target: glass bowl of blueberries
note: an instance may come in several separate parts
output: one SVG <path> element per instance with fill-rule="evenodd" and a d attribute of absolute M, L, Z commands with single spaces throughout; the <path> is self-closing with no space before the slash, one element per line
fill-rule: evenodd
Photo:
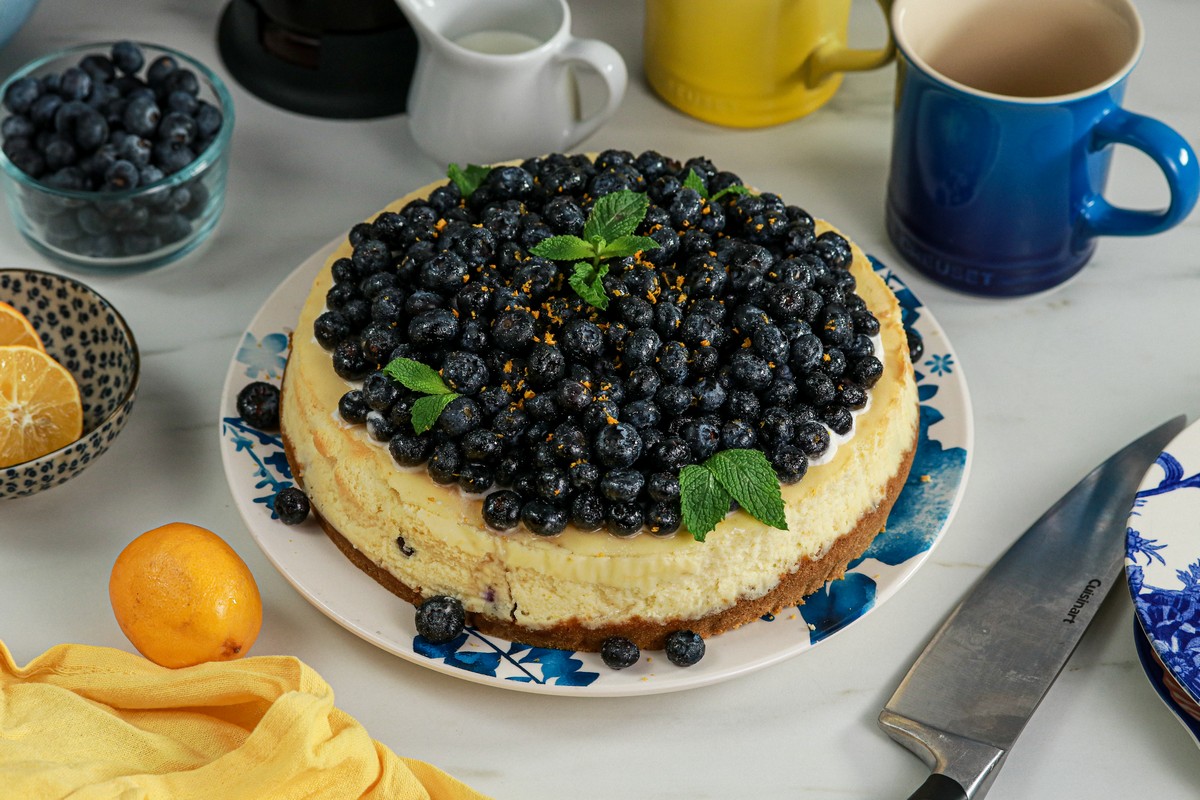
<path fill-rule="evenodd" d="M 215 227 L 223 209 L 233 117 L 232 98 L 219 76 L 186 54 L 160 45 L 119 41 L 72 47 L 40 58 L 15 72 L 0 87 L 0 179 L 17 228 L 34 247 L 53 260 L 96 269 L 144 269 L 170 263 L 197 247 Z"/>

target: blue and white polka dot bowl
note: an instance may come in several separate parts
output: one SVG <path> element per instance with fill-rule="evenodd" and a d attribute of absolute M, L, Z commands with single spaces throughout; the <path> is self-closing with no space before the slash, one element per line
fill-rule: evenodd
<path fill-rule="evenodd" d="M 40 336 L 47 352 L 72 373 L 79 386 L 83 408 L 83 434 L 77 441 L 38 458 L 0 469 L 0 500 L 26 496 L 61 484 L 78 474 L 103 454 L 124 426 L 133 406 L 139 382 L 140 359 L 133 333 L 119 312 L 94 290 L 75 279 L 42 271 L 23 269 L 0 269 L 0 300 L 17 308 L 29 319 Z"/>

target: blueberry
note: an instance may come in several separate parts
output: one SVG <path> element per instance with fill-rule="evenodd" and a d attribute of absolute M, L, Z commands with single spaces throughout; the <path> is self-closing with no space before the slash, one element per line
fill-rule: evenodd
<path fill-rule="evenodd" d="M 492 328 L 492 338 L 494 344 L 504 350 L 515 353 L 525 352 L 530 346 L 536 331 L 535 318 L 526 310 L 514 310 L 500 313 L 494 320 Z"/>
<path fill-rule="evenodd" d="M 223 125 L 223 114 L 218 108 L 202 100 L 197 103 L 194 115 L 196 123 L 198 137 L 202 139 L 212 139 Z M 398 216 L 394 215 L 396 219 L 400 219 Z"/>
<path fill-rule="evenodd" d="M 523 505 L 522 499 L 515 491 L 504 489 L 488 494 L 483 503 L 483 517 L 486 524 L 497 530 L 508 530 L 517 526 L 520 522 L 521 509 Z"/>
<path fill-rule="evenodd" d="M 113 65 L 122 73 L 126 75 L 134 75 L 141 70 L 145 62 L 143 53 L 140 47 L 132 41 L 124 40 L 116 42 L 112 47 L 110 55 Z"/>
<path fill-rule="evenodd" d="M 602 351 L 604 344 L 603 332 L 592 322 L 580 319 L 575 319 L 566 323 L 563 330 L 561 346 L 569 357 L 579 360 L 585 360 L 595 357 Z"/>
<path fill-rule="evenodd" d="M 916 329 L 905 327 L 910 362 L 916 363 L 922 356 L 924 352 L 924 343 L 922 335 Z"/>
<path fill-rule="evenodd" d="M 604 524 L 605 516 L 604 504 L 598 495 L 588 490 L 584 490 L 575 493 L 571 500 L 570 517 L 571 523 L 581 530 L 589 531 L 598 529 Z"/>
<path fill-rule="evenodd" d="M 310 504 L 309 499 L 303 491 L 296 487 L 287 487 L 279 491 L 275 496 L 273 506 L 274 510 L 280 521 L 287 525 L 296 525 L 301 523 L 308 517 L 310 510 Z"/>
<path fill-rule="evenodd" d="M 32 77 L 24 77 L 13 82 L 6 89 L 3 100 L 4 106 L 10 111 L 17 114 L 23 114 L 28 112 L 41 95 L 41 87 L 37 79 Z"/>
<path fill-rule="evenodd" d="M 438 430 L 451 437 L 457 438 L 478 427 L 483 419 L 475 400 L 466 396 L 459 396 L 446 405 L 438 418 Z"/>
<path fill-rule="evenodd" d="M 430 476 L 436 483 L 443 484 L 455 483 L 463 463 L 461 451 L 455 443 L 447 441 L 434 446 L 426 464 L 427 470 Z"/>
<path fill-rule="evenodd" d="M 197 127 L 194 118 L 189 114 L 179 111 L 171 111 L 161 118 L 157 132 L 158 141 L 167 142 L 176 145 L 190 145 L 196 137 Z"/>
<path fill-rule="evenodd" d="M 797 482 L 806 474 L 808 467 L 808 460 L 806 455 L 799 447 L 789 444 L 773 447 L 768 453 L 768 458 L 782 484 L 792 484 Z"/>
<path fill-rule="evenodd" d="M 692 666 L 701 660 L 705 652 L 705 643 L 702 637 L 689 630 L 677 630 L 668 635 L 665 642 L 665 652 L 669 661 L 677 666 L 684 667 Z"/>
<path fill-rule="evenodd" d="M 806 421 L 797 427 L 793 441 L 801 450 L 811 458 L 819 457 L 826 452 L 831 442 L 829 431 L 825 426 L 815 421 Z"/>
<path fill-rule="evenodd" d="M 399 466 L 414 467 L 424 463 L 429 454 L 431 446 L 431 440 L 428 434 L 415 434 L 410 427 L 406 429 L 400 428 L 388 439 L 388 451 Z"/>
<path fill-rule="evenodd" d="M 839 403 L 831 403 L 821 408 L 821 415 L 822 421 L 838 434 L 845 435 L 849 434 L 853 427 L 853 417 L 851 411 L 846 406 Z"/>
<path fill-rule="evenodd" d="M 599 488 L 601 495 L 607 500 L 613 503 L 630 503 L 637 498 L 645 483 L 645 478 L 642 472 L 634 469 L 624 468 L 619 468 L 608 471 L 600 481 Z"/>
<path fill-rule="evenodd" d="M 695 461 L 703 461 L 716 452 L 720 445 L 720 431 L 718 426 L 707 420 L 699 419 L 691 419 L 684 424 L 681 433 L 682 438 L 689 448 Z"/>
<path fill-rule="evenodd" d="M 647 510 L 645 523 L 652 535 L 665 537 L 674 534 L 679 528 L 682 523 L 681 513 L 677 502 L 659 502 L 654 504 Z"/>
<path fill-rule="evenodd" d="M 122 158 L 113 162 L 104 173 L 104 183 L 106 188 L 116 191 L 134 188 L 138 185 L 139 175 L 137 167 L 132 163 Z"/>
<path fill-rule="evenodd" d="M 434 345 L 451 341 L 459 334 L 459 321 L 449 309 L 438 308 L 422 312 L 411 319 L 407 331 L 410 340 L 416 345 Z"/>
<path fill-rule="evenodd" d="M 643 509 L 639 504 L 630 502 L 609 504 L 605 519 L 609 532 L 619 536 L 631 536 L 641 530 L 645 522 L 645 517 Z"/>
<path fill-rule="evenodd" d="M 853 259 L 853 255 L 849 243 L 844 237 L 833 231 L 827 231 L 817 237 L 814 246 L 814 250 L 825 262 L 830 268 L 842 270 L 849 269 Z"/>
<path fill-rule="evenodd" d="M 595 437 L 593 444 L 594 451 L 601 462 L 610 467 L 629 467 L 641 456 L 642 448 L 641 437 L 633 426 L 627 423 L 618 423 L 604 426 Z"/>
<path fill-rule="evenodd" d="M 619 636 L 612 636 L 606 638 L 601 645 L 600 653 L 602 661 L 610 668 L 616 670 L 624 669 L 634 665 L 640 660 L 640 651 L 636 644 L 627 638 Z"/>
<path fill-rule="evenodd" d="M 80 67 L 69 67 L 63 71 L 60 81 L 59 93 L 66 101 L 83 101 L 91 91 L 93 80 L 91 75 Z"/>
<path fill-rule="evenodd" d="M 465 610 L 460 600 L 451 596 L 440 595 L 424 600 L 417 609 L 415 621 L 417 633 L 432 644 L 442 644 L 452 641 L 462 634 L 466 620 Z"/>
<path fill-rule="evenodd" d="M 170 141 L 160 141 L 154 143 L 152 147 L 152 161 L 166 174 L 173 174 L 184 169 L 195 160 L 195 153 L 186 145 Z"/>
<path fill-rule="evenodd" d="M 883 373 L 883 363 L 873 355 L 869 355 L 852 363 L 848 369 L 848 376 L 858 384 L 868 389 L 876 384 Z"/>
<path fill-rule="evenodd" d="M 161 111 L 153 96 L 140 95 L 131 99 L 126 106 L 122 115 L 122 119 L 126 131 L 141 137 L 152 138 L 156 133 L 162 116 Z"/>
<path fill-rule="evenodd" d="M 261 381 L 255 381 L 248 384 L 239 391 L 236 401 L 239 416 L 253 427 L 264 430 L 277 430 L 279 425 L 279 407 L 280 391 L 275 385 Z"/>
<path fill-rule="evenodd" d="M 353 381 L 362 380 L 372 369 L 365 358 L 357 341 L 348 338 L 338 343 L 333 350 L 333 366 L 336 374 L 346 380 Z"/>
<path fill-rule="evenodd" d="M 443 363 L 441 373 L 444 380 L 449 388 L 456 392 L 470 394 L 477 393 L 488 380 L 488 370 L 483 359 L 472 353 L 460 351 L 453 351 L 448 353 Z"/>
<path fill-rule="evenodd" d="M 152 86 L 163 86 L 171 73 L 178 69 L 178 62 L 172 56 L 163 54 L 157 57 L 148 65 L 146 72 L 146 82 Z"/>
<path fill-rule="evenodd" d="M 460 471 L 458 481 L 459 487 L 465 492 L 472 494 L 482 494 L 489 491 L 495 483 L 494 472 L 486 465 L 474 463 L 467 463 Z"/>
<path fill-rule="evenodd" d="M 538 535 L 551 536 L 561 533 L 565 528 L 568 521 L 568 515 L 566 511 L 556 506 L 542 500 L 530 500 L 523 505 L 521 511 L 521 520 L 529 530 Z"/>

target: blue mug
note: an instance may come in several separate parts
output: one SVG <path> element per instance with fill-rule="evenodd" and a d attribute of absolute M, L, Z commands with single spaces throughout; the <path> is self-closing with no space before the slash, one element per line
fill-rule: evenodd
<path fill-rule="evenodd" d="M 1180 223 L 1195 206 L 1200 189 L 1200 169 L 1189 143 L 1162 122 L 1121 109 L 1125 83 L 1143 48 L 1143 28 L 1129 0 L 894 0 L 892 26 L 898 53 L 898 79 L 886 213 L 889 236 L 904 258 L 924 274 L 957 290 L 988 296 L 1023 296 L 1055 287 L 1078 272 L 1090 258 L 1101 235 L 1153 235 Z M 1162 170 L 1170 190 L 1170 204 L 1164 211 L 1132 210 L 1109 205 L 1103 195 L 1114 144 L 1125 144 L 1145 152 Z"/>

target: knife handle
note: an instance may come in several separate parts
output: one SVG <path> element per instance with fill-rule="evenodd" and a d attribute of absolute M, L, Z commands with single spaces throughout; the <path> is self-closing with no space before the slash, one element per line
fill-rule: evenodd
<path fill-rule="evenodd" d="M 907 800 L 968 800 L 968 795 L 962 786 L 953 779 L 941 774 L 933 773 Z"/>

